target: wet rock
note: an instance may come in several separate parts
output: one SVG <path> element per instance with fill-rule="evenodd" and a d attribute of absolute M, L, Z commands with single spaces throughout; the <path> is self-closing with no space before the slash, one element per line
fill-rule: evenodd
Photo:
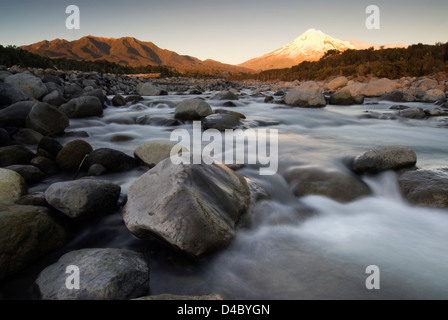
<path fill-rule="evenodd" d="M 35 103 L 34 101 L 23 101 L 15 103 L 4 109 L 0 110 L 0 127 L 26 127 L 26 119 L 31 111 L 32 107 Z"/>
<path fill-rule="evenodd" d="M 392 106 L 388 109 L 395 110 L 405 110 L 410 108 L 410 107 L 403 105 L 394 105 Z"/>
<path fill-rule="evenodd" d="M 17 142 L 24 144 L 31 145 L 35 145 L 39 143 L 39 142 L 43 137 L 43 135 L 31 129 L 25 128 L 20 128 L 17 132 L 12 135 L 12 139 Z"/>
<path fill-rule="evenodd" d="M 142 96 L 153 96 L 168 95 L 168 93 L 164 90 L 149 83 L 145 83 L 143 84 L 138 86 L 137 89 L 138 94 L 139 94 Z"/>
<path fill-rule="evenodd" d="M 10 135 L 8 131 L 2 128 L 0 128 L 0 147 L 7 146 L 10 144 Z"/>
<path fill-rule="evenodd" d="M 6 167 L 11 165 L 24 164 L 30 164 L 31 159 L 35 156 L 34 153 L 27 148 L 23 146 L 14 145 L 12 146 L 0 147 L 0 167 Z"/>
<path fill-rule="evenodd" d="M 321 92 L 323 91 L 323 90 L 320 85 L 319 85 L 314 81 L 306 81 L 299 85 L 300 86 L 296 89 L 303 91 Z"/>
<path fill-rule="evenodd" d="M 367 87 L 367 84 L 361 83 L 353 83 L 349 85 L 348 85 L 339 91 L 349 91 L 352 96 L 356 96 L 363 95 Z"/>
<path fill-rule="evenodd" d="M 274 101 L 274 97 L 272 96 L 268 96 L 264 99 L 264 103 L 272 103 Z"/>
<path fill-rule="evenodd" d="M 54 106 L 60 106 L 66 102 L 66 101 L 61 92 L 57 90 L 54 90 L 52 91 L 43 97 L 42 102 L 47 103 Z"/>
<path fill-rule="evenodd" d="M 136 119 L 136 124 L 141 125 L 163 126 L 168 126 L 166 127 L 173 126 L 177 126 L 181 124 L 180 120 L 165 117 L 161 116 L 142 115 Z"/>
<path fill-rule="evenodd" d="M 343 75 L 332 80 L 327 84 L 326 89 L 331 91 L 335 91 L 343 87 L 348 84 L 348 79 L 345 77 Z"/>
<path fill-rule="evenodd" d="M 356 103 L 355 100 L 351 94 L 347 91 L 341 91 L 337 92 L 330 97 L 330 104 L 335 105 L 352 105 Z"/>
<path fill-rule="evenodd" d="M 170 157 L 173 147 L 177 145 L 177 143 L 164 141 L 151 141 L 137 147 L 134 152 L 134 156 L 141 161 L 146 165 L 150 167 L 154 167 L 160 162 Z M 188 151 L 185 147 L 184 152 Z"/>
<path fill-rule="evenodd" d="M 103 107 L 101 101 L 96 97 L 88 96 L 90 97 L 81 97 L 70 100 L 68 103 L 62 105 L 59 110 L 64 113 L 70 118 L 80 118 L 95 117 L 99 117 L 103 115 Z"/>
<path fill-rule="evenodd" d="M 154 236 L 163 239 L 175 247 L 195 257 L 200 257 L 224 247 L 228 246 L 235 236 L 235 227 L 240 218 L 248 209 L 251 199 L 251 194 L 245 180 L 225 166 L 215 162 L 210 165 L 205 164 L 191 165 L 174 165 L 170 159 L 166 159 L 138 179 L 128 190 L 128 201 L 123 210 L 123 218 L 129 230 L 138 237 L 143 238 Z"/>
<path fill-rule="evenodd" d="M 33 106 L 26 120 L 26 124 L 28 128 L 35 130 L 43 135 L 48 136 L 62 134 L 69 125 L 69 120 L 67 116 L 56 108 L 45 103 L 37 103 L 33 105 Z"/>
<path fill-rule="evenodd" d="M 27 185 L 25 181 L 21 175 L 14 171 L 6 169 L 0 168 L 0 203 L 13 203 L 20 199 L 20 197 L 27 193 Z"/>
<path fill-rule="evenodd" d="M 285 103 L 290 106 L 310 108 L 318 108 L 326 106 L 326 102 L 325 97 L 322 93 L 314 91 L 293 90 L 287 93 L 285 97 Z"/>
<path fill-rule="evenodd" d="M 42 300 L 126 300 L 139 297 L 147 293 L 149 289 L 149 268 L 147 263 L 140 254 L 126 249 L 81 249 L 83 250 L 73 251 L 64 255 L 54 264 L 44 269 L 39 275 L 35 284 Z M 70 265 L 75 265 L 79 268 L 81 281 L 79 290 L 67 290 L 66 283 L 67 278 L 66 269 Z"/>
<path fill-rule="evenodd" d="M 277 97 L 284 96 L 286 94 L 283 90 L 279 90 L 275 92 L 274 95 L 275 96 L 279 96 Z"/>
<path fill-rule="evenodd" d="M 213 114 L 206 117 L 202 120 L 202 125 L 205 130 L 210 129 L 215 129 L 220 131 L 224 131 L 227 129 L 235 129 L 240 127 L 242 123 L 241 122 L 241 118 L 230 114 Z"/>
<path fill-rule="evenodd" d="M 399 185 L 403 195 L 411 204 L 420 206 L 436 208 L 448 208 L 448 168 L 439 168 L 441 169 L 429 170 L 425 169 L 405 172 L 398 177 Z"/>
<path fill-rule="evenodd" d="M 10 76 L 5 79 L 5 82 L 15 86 L 15 87 L 19 89 L 29 97 L 36 99 L 40 99 L 48 93 L 48 89 L 45 85 L 41 80 L 41 79 L 30 74 L 25 73 L 21 73 Z"/>
<path fill-rule="evenodd" d="M 109 171 L 113 172 L 117 172 L 128 171 L 136 167 L 139 164 L 135 158 L 131 157 L 120 151 L 108 148 L 102 148 L 92 151 L 89 155 L 88 162 L 89 166 L 96 164 L 102 165 L 104 167 Z"/>
<path fill-rule="evenodd" d="M 199 120 L 213 113 L 211 106 L 206 102 L 200 99 L 188 99 L 181 102 L 176 108 L 174 118 L 181 120 Z"/>
<path fill-rule="evenodd" d="M 301 197 L 308 195 L 321 195 L 343 203 L 350 202 L 369 195 L 371 194 L 369 187 L 361 180 L 353 175 L 332 169 L 328 169 L 312 166 L 307 166 L 303 167 L 298 167 L 288 170 L 285 175 L 285 178 L 292 188 L 295 195 Z"/>
<path fill-rule="evenodd" d="M 68 85 L 65 85 L 64 88 L 64 96 L 67 98 L 71 99 L 71 98 L 80 96 L 82 94 L 83 90 L 79 85 L 72 83 Z"/>
<path fill-rule="evenodd" d="M 377 97 L 396 90 L 398 84 L 394 81 L 386 78 L 382 78 L 384 79 L 372 80 L 370 81 L 364 91 L 363 94 L 368 97 Z"/>
<path fill-rule="evenodd" d="M 380 99 L 381 100 L 389 101 L 394 102 L 413 102 L 415 101 L 415 97 L 412 95 L 406 92 L 398 91 L 392 91 L 381 96 Z"/>
<path fill-rule="evenodd" d="M 417 157 L 414 151 L 409 148 L 401 146 L 390 146 L 392 147 L 374 148 L 355 157 L 352 164 L 352 170 L 356 173 L 360 174 L 367 173 L 377 173 L 383 171 L 414 167 L 417 161 Z"/>
<path fill-rule="evenodd" d="M 51 156 L 56 157 L 58 153 L 62 150 L 63 146 L 56 140 L 52 138 L 48 137 L 43 137 L 40 141 L 38 145 L 38 149 L 42 149 L 49 153 Z"/>
<path fill-rule="evenodd" d="M 115 208 L 117 204 L 121 189 L 121 187 L 108 181 L 84 179 L 73 181 L 54 183 L 46 190 L 45 195 L 47 202 L 53 207 L 63 213 L 70 218 L 75 219 L 87 218 L 100 213 L 104 213 Z"/>
<path fill-rule="evenodd" d="M 142 96 L 138 95 L 130 95 L 132 96 L 128 96 L 125 98 L 126 102 L 130 102 L 131 104 L 135 104 L 145 99 Z"/>
<path fill-rule="evenodd" d="M 438 87 L 439 84 L 437 80 L 429 79 L 424 79 L 422 80 L 421 80 L 417 87 L 420 90 L 426 91 Z"/>
<path fill-rule="evenodd" d="M 17 201 L 16 202 L 17 205 L 30 206 L 44 207 L 48 208 L 50 207 L 47 201 L 46 201 L 44 193 L 40 192 L 36 192 L 38 193 L 28 194 L 23 196 Z"/>
<path fill-rule="evenodd" d="M 107 172 L 107 168 L 100 164 L 94 164 L 90 166 L 87 175 L 90 176 L 99 176 Z"/>
<path fill-rule="evenodd" d="M 53 219 L 51 217 L 47 208 L 42 207 L 0 204 L 0 238 L 0 280 L 20 271 L 47 253 L 63 245 L 68 238 L 67 230 Z"/>
<path fill-rule="evenodd" d="M 56 157 L 56 162 L 59 167 L 64 171 L 72 172 L 76 172 L 80 167 L 83 161 L 85 162 L 86 158 L 93 150 L 92 146 L 86 142 L 82 140 L 74 140 L 63 147 Z"/>
<path fill-rule="evenodd" d="M 217 109 L 213 112 L 215 112 L 215 114 L 228 114 L 233 116 L 238 117 L 242 119 L 246 119 L 246 116 L 244 114 L 237 112 L 224 109 Z"/>
<path fill-rule="evenodd" d="M 405 118 L 412 119 L 422 119 L 426 118 L 426 115 L 423 109 L 422 108 L 414 107 L 413 108 L 409 108 L 402 110 L 401 109 L 398 113 L 398 116 Z"/>
<path fill-rule="evenodd" d="M 13 104 L 21 101 L 25 101 L 29 99 L 28 95 L 27 95 L 19 89 L 13 85 L 5 82 L 0 82 L 0 109 L 4 108 Z"/>
<path fill-rule="evenodd" d="M 101 89 L 96 89 L 86 92 L 82 93 L 82 95 L 80 96 L 87 97 L 95 97 L 99 99 L 101 103 L 102 107 L 104 105 L 107 99 L 107 97 Z"/>
<path fill-rule="evenodd" d="M 448 113 L 446 113 L 442 112 L 439 108 L 431 108 L 433 109 L 424 110 L 426 116 L 444 116 L 448 115 Z"/>
<path fill-rule="evenodd" d="M 222 106 L 227 107 L 235 107 L 237 106 L 234 102 L 230 101 L 228 101 L 222 104 L 224 105 Z"/>
<path fill-rule="evenodd" d="M 223 91 L 214 95 L 211 99 L 214 100 L 239 100 L 238 96 L 234 93 L 230 91 Z"/>
<path fill-rule="evenodd" d="M 126 99 L 123 96 L 119 95 L 115 95 L 112 99 L 112 104 L 113 106 L 118 107 L 125 106 L 127 102 L 126 103 Z"/>
<path fill-rule="evenodd" d="M 43 172 L 46 174 L 55 174 L 59 172 L 59 168 L 56 164 L 56 162 L 49 158 L 41 156 L 40 156 L 33 158 L 31 161 L 31 165 L 32 165 L 38 168 Z"/>
<path fill-rule="evenodd" d="M 134 140 L 135 138 L 131 136 L 127 135 L 115 135 L 109 140 L 112 142 L 125 142 Z"/>
<path fill-rule="evenodd" d="M 32 165 L 13 165 L 5 168 L 6 169 L 13 171 L 21 175 L 25 181 L 29 184 L 37 183 L 43 179 L 45 175 L 40 169 Z"/>
<path fill-rule="evenodd" d="M 431 102 L 431 103 L 435 102 L 439 100 L 444 100 L 446 97 L 445 93 L 441 90 L 437 89 L 433 89 L 426 91 L 424 95 L 421 99 L 424 102 Z"/>

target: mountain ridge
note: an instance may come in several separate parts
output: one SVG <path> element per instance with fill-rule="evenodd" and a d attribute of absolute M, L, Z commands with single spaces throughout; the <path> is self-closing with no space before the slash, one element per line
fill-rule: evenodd
<path fill-rule="evenodd" d="M 22 46 L 20 48 L 45 57 L 52 58 L 65 58 L 82 61 L 86 61 L 105 60 L 127 66 L 134 67 L 150 65 L 157 66 L 168 66 L 180 71 L 209 71 L 232 72 L 250 72 L 251 70 L 246 68 L 223 63 L 209 59 L 203 61 L 197 58 L 186 55 L 181 55 L 173 51 L 160 48 L 152 42 L 145 42 L 132 37 L 110 38 L 100 37 L 89 35 L 73 41 L 64 40 L 64 39 L 45 40 L 30 45 Z"/>

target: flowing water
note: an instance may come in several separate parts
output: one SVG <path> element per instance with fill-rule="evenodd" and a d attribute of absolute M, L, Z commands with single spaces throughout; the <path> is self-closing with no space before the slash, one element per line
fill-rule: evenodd
<path fill-rule="evenodd" d="M 423 120 L 384 120 L 360 118 L 367 110 L 391 114 L 389 107 L 395 103 L 367 99 L 364 105 L 345 107 L 331 106 L 321 109 L 288 108 L 283 105 L 263 103 L 263 97 L 252 97 L 247 89 L 247 95 L 240 98 L 235 108 L 222 107 L 223 102 L 207 100 L 214 108 L 222 108 L 243 113 L 249 122 L 260 121 L 280 123 L 266 127 L 279 130 L 279 172 L 273 176 L 259 176 L 257 168 L 248 166 L 237 172 L 259 183 L 269 194 L 270 198 L 257 203 L 245 219 L 251 223 L 239 229 L 236 237 L 230 247 L 200 261 L 194 261 L 175 252 L 158 241 L 143 241 L 136 238 L 125 228 L 120 212 L 103 217 L 80 229 L 77 236 L 62 249 L 39 262 L 7 284 L 11 296 L 35 298 L 32 284 L 39 271 L 67 251 L 81 248 L 106 247 L 128 248 L 146 253 L 150 262 L 151 273 L 150 294 L 197 294 L 220 293 L 229 299 L 448 299 L 448 211 L 414 207 L 406 203 L 400 194 L 394 171 L 363 178 L 373 191 L 373 195 L 344 205 L 321 196 L 295 197 L 282 175 L 288 169 L 298 165 L 309 164 L 328 167 L 342 168 L 345 159 L 377 146 L 403 145 L 412 148 L 418 155 L 418 166 L 426 168 L 448 166 L 448 123 L 446 117 L 434 117 Z M 95 149 L 106 147 L 120 150 L 130 155 L 137 146 L 151 140 L 169 140 L 172 127 L 166 127 L 130 124 L 138 116 L 146 114 L 172 118 L 172 105 L 190 96 L 148 97 L 142 104 L 128 108 L 107 108 L 102 119 L 72 120 L 70 130 L 88 132 L 91 137 L 85 138 Z M 108 175 L 103 177 L 121 185 L 123 193 L 142 172 L 136 169 L 130 172 Z M 380 268 L 380 290 L 366 290 L 366 267 L 374 264 Z M 31 192 L 44 190 L 53 181 L 49 181 L 31 188 Z M 131 137 L 130 141 L 110 142 L 118 136 Z M 408 103 L 405 105 L 432 108 L 430 104 Z M 191 131 L 191 123 L 179 127 Z M 63 144 L 76 138 L 65 138 Z"/>

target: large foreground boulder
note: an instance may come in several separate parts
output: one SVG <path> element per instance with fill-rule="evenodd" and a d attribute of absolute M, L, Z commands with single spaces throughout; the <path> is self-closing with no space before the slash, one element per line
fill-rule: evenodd
<path fill-rule="evenodd" d="M 46 300 L 126 300 L 140 297 L 148 293 L 149 287 L 149 268 L 147 263 L 140 254 L 126 249 L 98 249 L 84 249 L 70 252 L 64 255 L 54 264 L 44 269 L 39 275 L 35 283 L 41 299 Z M 67 266 L 76 266 L 79 271 L 79 289 L 69 290 L 66 285 L 67 279 L 70 275 L 66 273 Z M 70 284 L 75 286 L 75 280 Z"/>
<path fill-rule="evenodd" d="M 0 204 L 0 281 L 8 276 L 21 270 L 40 257 L 57 248 L 63 245 L 68 238 L 67 230 L 53 219 L 51 217 L 47 208 L 42 207 Z"/>
<path fill-rule="evenodd" d="M 315 108 L 325 107 L 326 103 L 325 96 L 321 92 L 309 90 L 300 90 L 296 89 L 291 91 L 286 94 L 285 99 L 285 104 L 296 107 Z"/>
<path fill-rule="evenodd" d="M 235 228 L 242 214 L 247 211 L 251 201 L 251 193 L 246 181 L 224 165 L 214 162 L 210 165 L 204 164 L 173 164 L 171 159 L 166 159 L 138 179 L 128 190 L 128 201 L 123 210 L 123 217 L 127 227 L 135 235 L 143 239 L 154 236 L 163 239 L 175 247 L 195 257 L 199 257 L 229 245 L 235 235 Z"/>
<path fill-rule="evenodd" d="M 79 219 L 88 217 L 105 212 L 116 207 L 120 195 L 121 187 L 108 181 L 95 180 L 91 179 L 83 179 L 81 180 L 55 183 L 46 190 L 45 195 L 47 202 L 53 207 L 73 219 Z"/>
<path fill-rule="evenodd" d="M 412 204 L 420 206 L 438 208 L 448 208 L 448 168 L 440 168 L 442 169 L 428 170 L 426 169 L 422 170 L 408 171 L 399 176 L 398 180 L 402 193 L 407 200 Z"/>
<path fill-rule="evenodd" d="M 356 173 L 360 174 L 365 173 L 376 173 L 388 170 L 394 170 L 411 167 L 415 165 L 417 161 L 417 157 L 414 151 L 409 148 L 401 146 L 389 146 L 391 147 L 376 148 L 363 153 L 355 157 L 352 164 L 352 170 Z"/>

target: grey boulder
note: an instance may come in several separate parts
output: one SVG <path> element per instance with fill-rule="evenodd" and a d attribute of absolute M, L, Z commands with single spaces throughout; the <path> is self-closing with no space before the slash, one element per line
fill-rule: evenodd
<path fill-rule="evenodd" d="M 112 249 L 114 248 L 100 249 L 95 248 L 93 249 L 84 249 L 70 252 L 64 255 L 54 264 L 44 269 L 39 275 L 35 282 L 37 289 L 42 300 L 126 300 L 140 297 L 148 293 L 149 287 L 149 268 L 147 263 L 140 254 L 126 249 Z M 79 289 L 68 289 L 66 281 L 70 285 L 75 285 L 75 281 L 66 280 L 71 275 L 66 273 L 68 266 L 74 266 L 78 268 L 79 272 Z"/>
<path fill-rule="evenodd" d="M 414 167 L 417 161 L 417 157 L 414 151 L 409 148 L 401 146 L 389 146 L 391 147 L 374 148 L 355 157 L 352 164 L 352 170 L 356 173 L 360 174 L 365 173 L 377 173 L 383 171 Z"/>
<path fill-rule="evenodd" d="M 53 207 L 72 219 L 87 218 L 96 214 L 103 213 L 116 207 L 120 195 L 121 187 L 108 181 L 87 179 L 80 180 L 54 183 L 46 190 L 45 195 L 47 202 Z"/>
<path fill-rule="evenodd" d="M 171 159 L 166 159 L 138 179 L 128 190 L 128 201 L 123 210 L 123 218 L 128 229 L 136 236 L 144 239 L 155 236 L 164 240 L 173 246 L 195 257 L 200 257 L 229 245 L 235 236 L 237 224 L 241 217 L 249 208 L 251 201 L 251 193 L 245 179 L 241 177 L 225 166 L 216 162 L 209 165 L 205 164 L 173 164 Z"/>

